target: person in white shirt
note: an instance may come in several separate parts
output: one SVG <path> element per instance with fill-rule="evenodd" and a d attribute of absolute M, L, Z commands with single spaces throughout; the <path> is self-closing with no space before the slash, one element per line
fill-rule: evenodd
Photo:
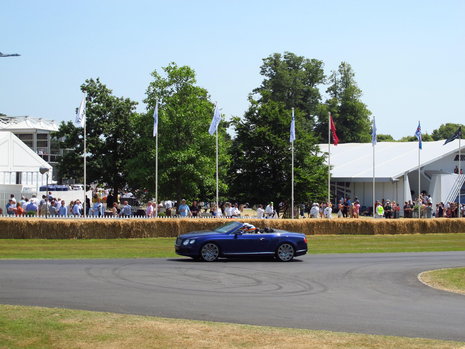
<path fill-rule="evenodd" d="M 148 201 L 146 211 L 146 216 L 150 218 L 151 217 L 152 217 L 154 212 L 154 208 L 151 201 Z"/>
<path fill-rule="evenodd" d="M 324 217 L 330 219 L 332 218 L 332 208 L 330 203 L 329 202 L 324 210 Z"/>
<path fill-rule="evenodd" d="M 310 218 L 318 218 L 319 216 L 319 205 L 318 203 L 314 203 L 313 202 L 312 207 L 310 211 Z"/>
<path fill-rule="evenodd" d="M 266 218 L 273 218 L 275 213 L 274 206 L 273 207 L 273 202 L 271 202 L 266 206 L 265 210 L 265 214 Z"/>
<path fill-rule="evenodd" d="M 164 205 L 166 212 L 166 216 L 171 216 L 172 209 L 173 205 L 173 202 L 170 200 L 166 200 L 165 202 L 164 200 Z"/>
<path fill-rule="evenodd" d="M 260 204 L 257 209 L 256 211 L 257 213 L 257 218 L 262 219 L 264 216 L 265 210 L 263 209 L 263 205 Z"/>

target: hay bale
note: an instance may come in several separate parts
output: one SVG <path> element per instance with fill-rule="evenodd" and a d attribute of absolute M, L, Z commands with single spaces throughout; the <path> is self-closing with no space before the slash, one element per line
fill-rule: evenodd
<path fill-rule="evenodd" d="M 168 219 L 164 218 L 148 219 L 52 219 L 30 218 L 0 218 L 0 239 L 103 239 L 126 238 L 175 237 L 181 234 L 193 231 L 211 230 L 221 225 L 233 221 L 229 219 Z M 441 219 L 334 219 L 330 220 L 326 219 L 239 219 L 238 221 L 251 223 L 260 228 L 268 227 L 303 233 L 309 235 L 330 235 L 341 235 L 412 234 L 443 233 L 465 233 L 465 219 Z"/>

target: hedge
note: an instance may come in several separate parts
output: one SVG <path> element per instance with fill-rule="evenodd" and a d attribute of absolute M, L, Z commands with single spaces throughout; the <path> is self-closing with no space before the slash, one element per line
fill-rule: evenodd
<path fill-rule="evenodd" d="M 175 237 L 186 232 L 212 229 L 231 220 L 227 219 L 88 219 L 52 219 L 30 218 L 0 218 L 0 239 L 97 239 L 128 238 Z M 286 219 L 274 219 L 270 220 L 258 219 L 244 219 L 238 220 L 253 224 L 260 228 L 269 227 L 304 233 L 309 235 L 320 234 L 349 234 L 358 235 L 428 233 L 465 233 L 465 219 L 359 219 L 298 219 L 294 220 Z"/>

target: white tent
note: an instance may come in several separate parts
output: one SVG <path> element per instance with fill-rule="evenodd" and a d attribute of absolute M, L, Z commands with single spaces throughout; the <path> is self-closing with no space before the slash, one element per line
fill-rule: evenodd
<path fill-rule="evenodd" d="M 11 132 L 7 131 L 0 131 L 0 204 L 3 208 L 5 204 L 5 198 L 11 194 L 17 195 L 24 191 L 24 188 L 31 192 L 38 192 L 39 187 L 46 184 L 47 180 L 46 175 L 41 174 L 39 170 L 42 166 L 49 169 L 48 175 L 51 180 L 53 167 L 45 161 Z M 21 189 L 20 193 L 17 192 Z"/>
<path fill-rule="evenodd" d="M 411 192 L 416 196 L 418 191 L 418 142 L 378 142 L 375 148 L 375 175 L 376 189 L 375 196 L 377 200 L 388 199 L 402 203 L 412 199 Z M 345 144 L 331 145 L 331 172 L 332 196 L 339 198 L 343 196 L 354 198 L 358 197 L 362 205 L 372 206 L 373 154 L 373 147 L 371 143 L 347 143 Z M 420 152 L 420 190 L 429 193 L 432 197 L 434 203 L 456 200 L 457 195 L 465 180 L 465 176 L 454 173 L 454 169 L 458 164 L 458 139 L 445 145 L 443 140 L 431 142 L 423 142 L 423 148 Z M 462 145 L 461 154 L 461 167 L 465 168 L 465 145 Z M 320 152 L 328 154 L 328 144 L 319 144 Z"/>

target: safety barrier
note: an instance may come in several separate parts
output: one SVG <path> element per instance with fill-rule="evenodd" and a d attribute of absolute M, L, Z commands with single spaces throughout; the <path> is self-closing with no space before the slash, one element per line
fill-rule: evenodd
<path fill-rule="evenodd" d="M 0 218 L 0 238 L 6 238 L 73 239 L 93 239 L 167 237 L 175 237 L 181 234 L 192 231 L 211 230 L 220 225 L 231 221 L 231 219 L 219 218 L 149 218 L 111 219 L 107 218 L 65 219 L 55 218 L 51 219 L 37 218 L 16 218 Z M 295 219 L 259 219 L 243 218 L 234 220 L 251 223 L 260 228 L 268 227 L 303 233 L 310 235 L 317 234 L 351 234 L 356 235 L 432 233 L 465 233 L 465 219 L 454 218 L 448 219 L 397 219 L 393 220 L 381 219 Z"/>

